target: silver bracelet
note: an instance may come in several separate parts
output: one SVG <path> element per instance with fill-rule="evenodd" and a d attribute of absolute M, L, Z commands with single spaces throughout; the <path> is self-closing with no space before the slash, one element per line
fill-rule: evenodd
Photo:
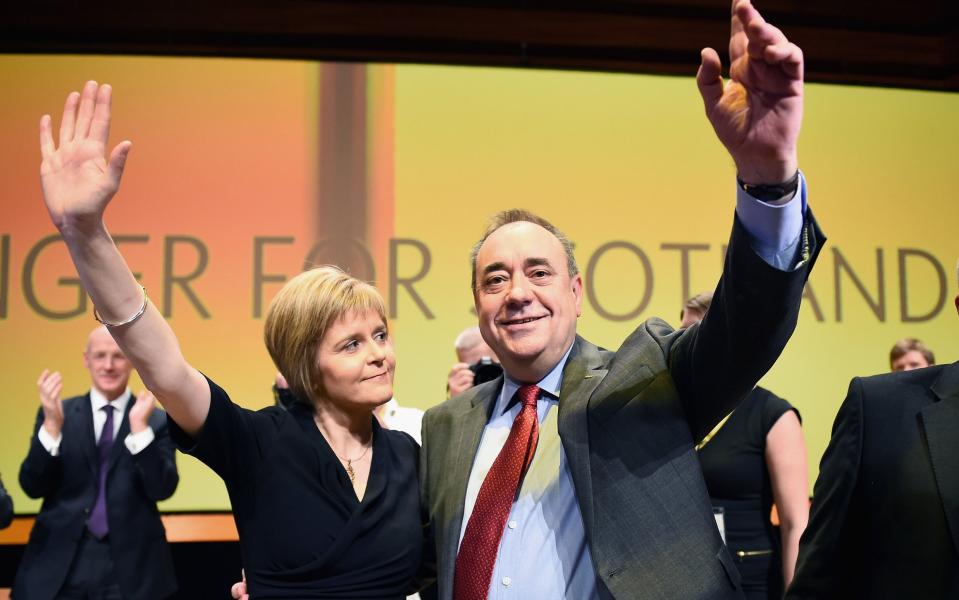
<path fill-rule="evenodd" d="M 141 289 L 143 293 L 143 303 L 137 312 L 130 318 L 124 321 L 116 323 L 105 322 L 99 315 L 95 306 L 93 309 L 93 315 L 96 321 L 109 328 L 118 327 L 131 324 L 139 319 L 145 312 L 148 303 L 148 299 L 145 287 L 141 285 Z"/>

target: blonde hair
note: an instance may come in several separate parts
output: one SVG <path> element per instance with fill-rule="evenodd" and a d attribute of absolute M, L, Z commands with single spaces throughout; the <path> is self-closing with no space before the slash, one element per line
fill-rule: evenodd
<path fill-rule="evenodd" d="M 317 361 L 318 347 L 326 332 L 337 320 L 349 313 L 374 311 L 386 322 L 386 312 L 383 299 L 374 287 L 349 275 L 336 266 L 322 266 L 304 272 L 287 282 L 272 301 L 267 313 L 264 329 L 265 344 L 276 366 L 286 379 L 294 395 L 300 400 L 314 402 L 321 384 Z"/>

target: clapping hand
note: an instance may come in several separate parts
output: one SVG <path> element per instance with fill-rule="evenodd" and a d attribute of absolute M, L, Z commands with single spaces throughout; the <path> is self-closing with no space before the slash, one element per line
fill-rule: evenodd
<path fill-rule="evenodd" d="M 135 434 L 146 429 L 149 417 L 153 410 L 156 402 L 155 396 L 148 390 L 143 390 L 138 394 L 135 402 L 129 413 L 130 431 Z"/>
<path fill-rule="evenodd" d="M 64 421 L 62 402 L 60 394 L 63 386 L 61 374 L 57 372 L 50 373 L 46 368 L 41 374 L 37 382 L 42 410 L 44 415 L 43 427 L 53 439 L 59 438 Z"/>

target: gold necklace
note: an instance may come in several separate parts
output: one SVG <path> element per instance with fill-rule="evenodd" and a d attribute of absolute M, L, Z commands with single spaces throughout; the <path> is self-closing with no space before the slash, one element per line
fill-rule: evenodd
<path fill-rule="evenodd" d="M 345 463 L 346 465 L 345 469 L 350 479 L 351 484 L 355 483 L 355 472 L 352 466 L 352 462 L 357 462 L 364 458 L 367 453 L 370 449 L 373 443 L 370 443 L 364 450 L 362 454 L 358 457 L 353 459 L 348 458 L 344 458 L 340 456 L 334 452 L 338 459 Z"/>
<path fill-rule="evenodd" d="M 352 484 L 355 484 L 355 471 L 352 467 L 352 462 L 357 462 L 363 459 L 372 446 L 372 439 L 359 457 L 351 459 L 342 457 L 333 450 L 333 446 L 328 437 L 324 432 L 317 415 L 314 412 L 313 419 L 315 424 L 320 432 L 323 436 L 331 450 L 338 459 L 345 464 L 345 468 Z"/>

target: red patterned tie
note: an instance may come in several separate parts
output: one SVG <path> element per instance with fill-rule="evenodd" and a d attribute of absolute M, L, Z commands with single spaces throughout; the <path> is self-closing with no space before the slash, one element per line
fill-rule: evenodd
<path fill-rule="evenodd" d="M 522 408 L 514 420 L 511 430 L 505 444 L 495 460 L 480 489 L 460 546 L 455 565 L 454 600 L 486 600 L 501 538 L 521 481 L 534 455 L 538 439 L 538 423 L 536 402 L 540 389 L 534 385 L 525 385 L 516 392 L 516 396 L 522 403 Z"/>

